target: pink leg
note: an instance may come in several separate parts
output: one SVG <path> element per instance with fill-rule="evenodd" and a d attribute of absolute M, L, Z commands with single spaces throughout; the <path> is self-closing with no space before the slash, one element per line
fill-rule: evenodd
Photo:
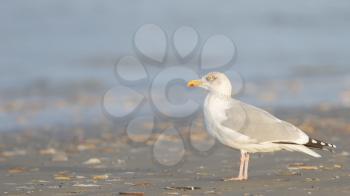
<path fill-rule="evenodd" d="M 245 170 L 244 166 L 245 168 L 246 157 L 246 153 L 241 151 L 240 167 L 239 173 L 240 174 L 236 177 L 225 178 L 224 181 L 231 181 L 235 180 L 239 181 L 241 180 L 245 180 L 244 175 Z"/>
<path fill-rule="evenodd" d="M 243 179 L 246 180 L 248 179 L 248 171 L 249 163 L 250 155 L 247 153 L 245 153 L 245 159 L 244 172 Z"/>

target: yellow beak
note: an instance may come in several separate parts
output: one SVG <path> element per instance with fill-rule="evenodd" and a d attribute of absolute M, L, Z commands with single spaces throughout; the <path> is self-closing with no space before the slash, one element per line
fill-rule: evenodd
<path fill-rule="evenodd" d="M 202 81 L 200 80 L 192 80 L 188 82 L 187 85 L 188 87 L 192 87 L 191 88 L 200 86 L 202 83 Z"/>

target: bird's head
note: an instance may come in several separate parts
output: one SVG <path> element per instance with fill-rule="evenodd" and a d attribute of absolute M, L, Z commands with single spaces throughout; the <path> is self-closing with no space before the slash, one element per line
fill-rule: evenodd
<path fill-rule="evenodd" d="M 192 88 L 196 87 L 200 87 L 205 89 L 209 91 L 211 93 L 216 93 L 224 95 L 231 96 L 232 87 L 229 79 L 225 74 L 218 72 L 210 72 L 204 76 L 200 79 L 196 80 L 192 80 L 187 83 L 187 86 Z"/>

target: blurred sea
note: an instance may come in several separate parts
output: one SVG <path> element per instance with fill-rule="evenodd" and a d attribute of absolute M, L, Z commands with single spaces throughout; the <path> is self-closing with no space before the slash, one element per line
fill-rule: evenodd
<path fill-rule="evenodd" d="M 32 1 L 9 0 L 0 2 L 0 131 L 21 130 L 38 127 L 52 128 L 56 125 L 82 125 L 107 121 L 101 109 L 101 99 L 106 91 L 117 84 L 114 73 L 114 65 L 122 55 L 134 55 L 133 35 L 141 25 L 149 23 L 159 24 L 169 36 L 180 26 L 191 26 L 199 32 L 202 44 L 210 35 L 222 34 L 232 38 L 237 46 L 238 54 L 234 67 L 243 77 L 246 85 L 240 99 L 259 106 L 272 107 L 309 107 L 322 104 L 350 107 L 350 2 L 345 0 L 334 1 L 316 0 L 304 1 L 300 0 L 284 2 L 278 0 L 258 1 L 183 1 L 154 1 L 150 2 L 136 1 L 98 1 L 88 0 L 66 1 L 46 1 L 42 0 Z M 179 64 L 169 60 L 166 64 Z"/>

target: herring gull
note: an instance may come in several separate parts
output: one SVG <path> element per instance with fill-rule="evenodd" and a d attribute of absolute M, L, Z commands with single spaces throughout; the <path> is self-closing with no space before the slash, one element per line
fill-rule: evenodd
<path fill-rule="evenodd" d="M 282 150 L 303 152 L 313 157 L 322 157 L 311 149 L 318 149 L 331 150 L 337 146 L 311 138 L 301 130 L 288 122 L 280 120 L 271 114 L 261 109 L 238 100 L 231 97 L 232 86 L 230 81 L 225 74 L 217 72 L 211 72 L 204 76 L 198 80 L 192 80 L 187 83 L 188 87 L 201 87 L 209 91 L 204 103 L 204 112 L 205 122 L 208 132 L 222 143 L 232 148 L 239 149 L 241 152 L 240 169 L 237 177 L 229 178 L 224 180 L 248 180 L 248 172 L 249 154 L 259 152 L 270 152 Z"/>

